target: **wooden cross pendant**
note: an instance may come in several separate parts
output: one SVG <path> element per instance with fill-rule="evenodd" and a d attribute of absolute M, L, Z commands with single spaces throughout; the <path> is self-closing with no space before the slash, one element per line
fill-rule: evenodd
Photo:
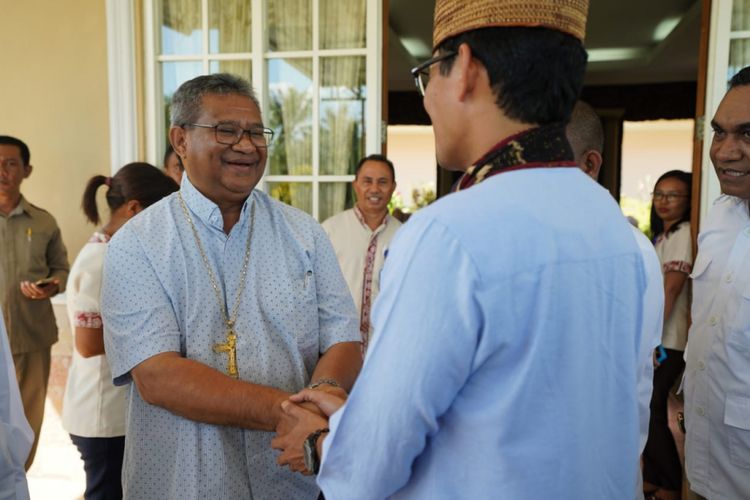
<path fill-rule="evenodd" d="M 219 353 L 225 353 L 228 355 L 227 366 L 227 375 L 236 379 L 239 377 L 236 360 L 236 335 L 231 325 L 228 327 L 226 342 L 224 343 L 215 344 L 213 347 L 214 352 Z"/>

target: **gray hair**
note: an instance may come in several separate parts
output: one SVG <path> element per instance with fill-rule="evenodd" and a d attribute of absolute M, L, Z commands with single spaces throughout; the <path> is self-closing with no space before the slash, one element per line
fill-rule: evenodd
<path fill-rule="evenodd" d="M 603 149 L 604 137 L 601 120 L 592 107 L 583 101 L 578 100 L 575 104 L 570 121 L 566 128 L 566 135 L 573 151 L 575 160 L 579 161 L 584 152 L 592 150 L 602 153 Z"/>
<path fill-rule="evenodd" d="M 259 102 L 252 87 L 248 81 L 238 76 L 226 73 L 219 73 L 199 76 L 183 83 L 173 95 L 170 110 L 171 125 L 179 126 L 196 121 L 201 112 L 202 98 L 205 94 L 227 95 L 232 94 L 240 95 L 248 98 L 260 108 Z"/>

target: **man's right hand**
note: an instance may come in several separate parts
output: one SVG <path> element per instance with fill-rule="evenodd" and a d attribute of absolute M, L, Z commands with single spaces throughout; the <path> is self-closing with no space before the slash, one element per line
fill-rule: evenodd
<path fill-rule="evenodd" d="M 329 417 L 345 404 L 346 399 L 344 390 L 338 392 L 317 390 L 311 389 L 305 389 L 291 396 L 289 400 L 302 406 L 307 407 L 304 403 L 312 403 L 324 414 Z"/>

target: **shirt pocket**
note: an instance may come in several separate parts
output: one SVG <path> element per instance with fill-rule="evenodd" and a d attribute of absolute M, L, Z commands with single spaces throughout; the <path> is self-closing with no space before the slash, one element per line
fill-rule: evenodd
<path fill-rule="evenodd" d="M 694 280 L 701 280 L 704 276 L 710 265 L 713 259 L 699 252 L 697 258 L 693 267 L 693 270 L 689 277 Z"/>
<path fill-rule="evenodd" d="M 726 398 L 724 418 L 724 423 L 727 427 L 726 429 L 728 441 L 730 460 L 734 465 L 745 468 L 750 469 L 750 398 L 728 394 Z"/>
<path fill-rule="evenodd" d="M 745 360 L 744 362 L 750 364 L 750 283 L 742 293 L 738 303 L 736 315 L 730 319 L 730 323 L 728 343 L 734 348 L 741 353 Z"/>
<path fill-rule="evenodd" d="M 296 335 L 298 347 L 304 358 L 317 356 L 319 335 L 319 319 L 316 286 L 316 275 L 309 260 L 305 260 L 301 272 L 297 278 L 296 292 L 293 297 L 294 303 L 292 307 L 296 317 Z"/>

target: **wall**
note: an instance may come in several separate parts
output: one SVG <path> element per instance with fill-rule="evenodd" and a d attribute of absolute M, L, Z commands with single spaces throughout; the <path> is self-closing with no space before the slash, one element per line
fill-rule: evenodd
<path fill-rule="evenodd" d="M 29 144 L 34 171 L 22 186 L 22 191 L 29 201 L 51 211 L 61 228 L 71 263 L 94 228 L 86 224 L 80 207 L 83 190 L 89 177 L 98 173 L 107 174 L 110 170 L 109 147 L 106 24 L 104 0 L 70 0 L 60 1 L 38 0 L 0 0 L 0 51 L 2 55 L 2 77 L 0 85 L 0 134 L 16 136 Z"/>

